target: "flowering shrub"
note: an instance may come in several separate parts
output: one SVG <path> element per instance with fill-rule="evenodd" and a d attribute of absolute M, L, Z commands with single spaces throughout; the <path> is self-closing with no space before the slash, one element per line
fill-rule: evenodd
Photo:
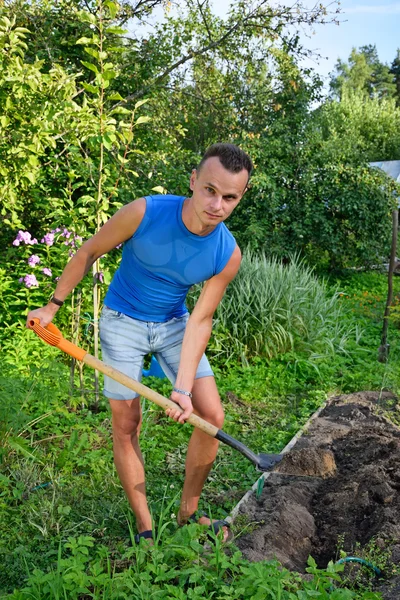
<path fill-rule="evenodd" d="M 32 309 L 45 305 L 53 293 L 58 279 L 67 262 L 75 253 L 82 243 L 82 237 L 66 227 L 58 227 L 35 238 L 31 232 L 19 230 L 11 245 L 16 249 L 12 253 L 8 265 L 8 275 L 11 275 L 5 290 L 1 295 L 0 302 L 0 316 L 3 322 L 10 324 L 18 320 L 23 320 L 25 315 Z M 67 324 L 71 315 L 71 307 L 67 305 L 65 310 L 57 317 L 57 321 L 63 326 Z M 85 292 L 86 306 L 85 310 L 90 309 L 91 295 L 89 291 L 91 287 L 91 281 L 87 280 L 83 285 L 89 289 Z"/>
<path fill-rule="evenodd" d="M 4 279 L 4 290 L 0 285 L 0 319 L 5 323 L 10 324 L 18 320 L 23 320 L 25 315 L 31 310 L 45 305 L 53 294 L 58 280 L 67 262 L 76 252 L 81 245 L 83 240 L 74 230 L 63 226 L 55 228 L 36 238 L 28 231 L 19 230 L 12 244 L 14 250 L 10 250 L 13 258 L 8 262 L 13 264 L 13 269 L 7 271 L 7 281 Z M 108 256 L 101 257 L 102 265 L 101 269 L 95 276 L 96 283 L 100 286 L 108 285 L 120 259 L 121 252 L 112 251 Z M 92 293 L 93 279 L 90 275 L 83 280 L 79 286 L 82 291 L 81 317 L 85 323 L 93 320 L 93 297 Z M 68 325 L 74 308 L 74 303 L 71 299 L 71 304 L 66 303 L 63 310 L 57 314 L 57 325 L 64 327 Z"/>
<path fill-rule="evenodd" d="M 64 267 L 68 259 L 72 257 L 82 242 L 82 237 L 64 227 L 63 228 L 57 227 L 44 235 L 39 242 L 36 238 L 32 238 L 31 232 L 20 230 L 13 242 L 14 247 L 15 246 L 24 248 L 19 265 L 21 269 L 26 270 L 26 265 L 35 271 L 21 275 L 18 281 L 24 286 L 29 289 L 34 287 L 37 288 L 41 286 L 44 292 L 48 293 L 55 287 L 50 282 L 56 282 L 59 277 L 53 277 L 53 271 L 60 273 Z M 30 251 L 28 247 L 33 245 L 37 247 L 34 254 L 27 256 Z M 47 298 L 43 296 L 43 303 L 47 302 Z M 42 268 L 37 268 L 39 264 Z"/>

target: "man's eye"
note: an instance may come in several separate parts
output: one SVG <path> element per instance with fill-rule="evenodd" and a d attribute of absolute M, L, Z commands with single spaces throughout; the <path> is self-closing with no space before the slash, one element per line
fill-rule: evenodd
<path fill-rule="evenodd" d="M 214 190 L 212 188 L 206 187 L 206 190 L 209 192 L 214 193 Z"/>

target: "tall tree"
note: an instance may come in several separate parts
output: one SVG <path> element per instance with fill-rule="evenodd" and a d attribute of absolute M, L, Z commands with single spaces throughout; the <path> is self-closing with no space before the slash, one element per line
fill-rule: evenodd
<path fill-rule="evenodd" d="M 357 92 L 363 92 L 372 98 L 393 97 L 396 95 L 396 87 L 393 76 L 388 65 L 379 60 L 378 53 L 375 45 L 365 45 L 357 49 L 353 48 L 347 61 L 338 60 L 335 67 L 336 72 L 332 75 L 330 85 L 332 95 L 341 99 L 344 90 L 351 90 Z"/>
<path fill-rule="evenodd" d="M 400 105 L 400 47 L 398 50 L 397 48 L 397 53 L 395 58 L 392 63 L 390 70 L 390 72 L 393 76 L 394 78 L 394 82 L 396 86 L 396 101 L 397 105 Z"/>

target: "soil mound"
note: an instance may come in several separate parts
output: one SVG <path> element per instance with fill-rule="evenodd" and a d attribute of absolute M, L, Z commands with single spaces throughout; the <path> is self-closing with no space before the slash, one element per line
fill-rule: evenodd
<path fill-rule="evenodd" d="M 266 479 L 262 493 L 258 499 L 254 493 L 238 509 L 248 523 L 247 533 L 237 542 L 245 557 L 252 561 L 277 559 L 287 568 L 301 572 L 305 571 L 308 556 L 312 555 L 320 567 L 325 567 L 330 560 L 337 560 L 339 547 L 349 554 L 360 554 L 360 550 L 373 539 L 392 552 L 393 564 L 400 564 L 400 431 L 382 412 L 398 410 L 396 398 L 389 394 L 380 395 L 374 391 L 333 398 L 278 466 Z M 391 585 L 385 584 L 381 591 L 386 599 L 399 598 L 400 581 L 392 580 Z"/>

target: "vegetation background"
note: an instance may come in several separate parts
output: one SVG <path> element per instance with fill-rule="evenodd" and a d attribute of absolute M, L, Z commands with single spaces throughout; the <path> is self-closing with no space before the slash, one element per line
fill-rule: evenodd
<path fill-rule="evenodd" d="M 280 6 L 261 0 L 251 3 L 235 0 L 225 20 L 215 16 L 208 1 L 186 0 L 177 6 L 162 0 L 132 0 L 120 4 L 107 0 L 1 0 L 0 5 L 0 204 L 2 217 L 0 279 L 1 354 L 0 453 L 0 589 L 5 598 L 278 598 L 378 598 L 368 589 L 349 590 L 338 580 L 332 593 L 337 565 L 324 572 L 310 561 L 310 582 L 270 564 L 250 565 L 236 552 L 225 554 L 218 539 L 205 553 L 199 527 L 176 528 L 174 514 L 184 471 L 184 453 L 191 430 L 172 424 L 144 401 L 142 443 L 148 474 L 148 491 L 155 518 L 157 538 L 154 549 L 130 547 L 135 527 L 112 463 L 110 416 L 93 375 L 42 343 L 23 327 L 28 309 L 47 302 L 69 256 L 123 204 L 148 193 L 188 194 L 188 176 L 209 144 L 221 140 L 237 143 L 253 157 L 256 166 L 250 189 L 227 224 L 244 250 L 243 267 L 217 312 L 209 350 L 226 410 L 226 431 L 265 451 L 279 451 L 329 394 L 367 389 L 398 391 L 399 319 L 397 280 L 390 324 L 391 353 L 386 364 L 376 362 L 386 291 L 385 275 L 370 269 L 387 261 L 391 236 L 391 216 L 399 191 L 394 181 L 368 162 L 400 159 L 400 84 L 399 51 L 390 65 L 381 63 L 374 45 L 353 50 L 348 60 L 339 60 L 328 97 L 316 72 L 300 65 L 308 52 L 299 41 L 298 29 L 338 19 L 337 6 Z M 65 336 L 96 353 L 98 316 L 104 291 L 120 261 L 120 248 L 101 259 L 56 318 Z M 219 517 L 226 514 L 255 480 L 254 468 L 227 448 L 222 448 L 203 499 L 203 508 Z M 170 387 L 164 380 L 151 379 L 146 382 L 168 396 Z M 146 21 L 161 6 L 165 17 L 150 29 Z M 193 289 L 188 302 L 191 307 L 199 290 Z M 236 534 L 252 524 L 237 523 Z"/>

